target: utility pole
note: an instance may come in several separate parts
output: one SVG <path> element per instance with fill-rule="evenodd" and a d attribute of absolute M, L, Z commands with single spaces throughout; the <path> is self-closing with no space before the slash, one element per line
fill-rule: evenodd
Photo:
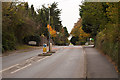
<path fill-rule="evenodd" d="M 50 37 L 51 39 L 50 34 L 50 7 L 51 7 L 48 3 L 49 13 L 49 53 L 50 51 Z"/>

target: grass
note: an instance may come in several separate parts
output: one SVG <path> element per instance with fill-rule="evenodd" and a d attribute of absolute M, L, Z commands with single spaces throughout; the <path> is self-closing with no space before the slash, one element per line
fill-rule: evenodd
<path fill-rule="evenodd" d="M 25 45 L 17 45 L 16 48 L 18 50 L 26 49 L 31 48 L 33 48 L 33 46 Z"/>
<path fill-rule="evenodd" d="M 8 50 L 4 52 L 2 52 L 2 56 L 7 56 L 15 52 L 16 51 L 18 52 L 16 53 L 26 52 L 31 51 L 29 50 L 33 50 L 31 49 L 35 47 L 34 46 L 24 45 L 16 45 L 16 49 L 14 50 Z"/>
<path fill-rule="evenodd" d="M 51 53 L 48 53 L 44 54 L 40 54 L 37 56 L 51 56 L 53 54 Z"/>

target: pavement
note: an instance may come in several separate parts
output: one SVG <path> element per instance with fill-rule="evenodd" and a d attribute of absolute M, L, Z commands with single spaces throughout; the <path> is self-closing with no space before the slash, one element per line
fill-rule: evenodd
<path fill-rule="evenodd" d="M 91 78 L 112 78 L 114 80 L 116 78 L 118 78 L 118 74 L 115 69 L 113 63 L 112 65 L 110 61 L 109 63 L 109 60 L 96 49 L 91 47 L 86 47 L 85 50 L 86 54 L 87 68 L 87 72 L 86 70 L 87 74 L 88 75 L 86 75 L 88 79 Z"/>
<path fill-rule="evenodd" d="M 110 78 L 107 80 L 112 80 L 114 78 L 118 78 L 118 75 L 114 68 L 114 66 L 109 62 L 105 56 L 101 55 L 99 51 L 98 51 L 94 48 L 92 46 L 88 46 L 84 48 L 81 46 L 55 46 L 54 45 L 53 50 L 56 50 L 56 53 L 54 53 L 50 56 L 38 56 L 38 54 L 42 53 L 42 49 L 33 50 L 33 51 L 24 52 L 17 54 L 16 53 L 2 58 L 2 66 L 3 68 L 2 73 L 2 77 L 5 78 L 61 78 L 65 79 L 70 78 L 74 80 L 75 79 L 97 80 L 99 78 Z"/>

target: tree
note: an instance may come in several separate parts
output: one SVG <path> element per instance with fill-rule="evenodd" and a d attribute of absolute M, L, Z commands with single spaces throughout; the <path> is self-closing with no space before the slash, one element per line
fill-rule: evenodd
<path fill-rule="evenodd" d="M 2 33 L 3 33 L 2 35 L 3 39 L 2 37 L 3 43 L 3 51 L 6 50 L 4 51 L 9 50 L 16 49 L 16 45 L 17 46 L 16 44 L 24 44 L 23 43 L 24 36 L 25 37 L 29 35 L 34 35 L 35 29 L 36 29 L 35 24 L 35 22 L 31 19 L 29 15 L 25 15 L 29 13 L 28 7 L 28 3 L 10 2 L 3 2 L 2 7 L 3 7 L 2 10 L 2 25 L 3 23 L 2 28 Z"/>
<path fill-rule="evenodd" d="M 95 2 L 96 3 L 90 2 L 86 2 L 84 3 L 79 7 L 81 7 L 80 10 L 80 15 L 82 19 L 82 24 L 83 28 L 82 29 L 86 32 L 91 34 L 91 36 L 95 38 L 95 46 L 105 53 L 106 54 L 111 57 L 112 60 L 116 62 L 116 64 L 118 64 L 119 48 L 120 37 L 118 36 L 120 36 L 119 17 L 119 7 L 120 9 L 119 5 L 120 3 L 116 2 L 97 3 Z M 120 70 L 120 69 L 118 66 L 119 70 Z"/>
<path fill-rule="evenodd" d="M 62 25 L 60 19 L 61 10 L 59 8 L 58 10 L 58 6 L 57 8 L 58 4 L 54 2 L 54 3 L 51 4 L 50 11 L 50 25 L 52 28 L 53 29 L 58 32 L 60 32 L 61 28 L 62 30 Z M 37 10 L 38 14 L 37 17 L 37 22 L 40 23 L 41 30 L 39 31 L 43 32 L 39 35 L 44 34 L 46 33 L 47 25 L 48 23 L 49 25 L 49 8 L 48 8 L 43 5 L 42 4 L 42 8 Z M 48 34 L 44 35 L 48 37 Z"/>
<path fill-rule="evenodd" d="M 90 37 L 90 34 L 87 33 L 83 31 L 82 26 L 82 19 L 80 18 L 76 24 L 75 23 L 73 30 L 72 28 L 71 35 L 74 37 L 78 37 L 78 40 L 76 39 L 77 41 L 74 42 L 77 42 L 78 41 L 78 45 L 80 42 L 86 42 L 86 39 Z"/>
<path fill-rule="evenodd" d="M 23 41 L 28 41 L 23 39 L 27 39 L 25 38 L 32 36 L 38 37 L 42 35 L 43 35 L 48 38 L 48 30 L 47 26 L 49 23 L 49 8 L 48 8 L 43 5 L 42 4 L 42 8 L 38 9 L 37 12 L 37 14 L 32 4 L 30 8 L 27 2 L 3 2 L 2 5 L 2 33 L 3 47 L 3 51 L 9 50 L 16 49 L 16 46 L 20 44 L 24 44 Z M 54 2 L 51 6 L 50 11 L 51 12 L 50 17 L 50 23 L 51 29 L 50 33 L 52 37 L 52 38 L 57 44 L 56 37 L 61 40 L 61 42 L 65 43 L 66 41 L 62 40 L 64 39 L 67 40 L 68 35 L 69 35 L 66 28 L 64 28 L 64 33 L 60 32 L 63 30 L 63 26 L 62 26 L 60 18 L 61 10 L 57 8 L 58 4 Z M 57 32 L 61 33 L 59 37 L 56 33 Z M 66 38 L 61 39 L 59 38 L 64 37 Z"/>
<path fill-rule="evenodd" d="M 47 25 L 48 30 L 48 32 L 50 27 L 50 33 L 51 37 L 56 37 L 56 31 L 54 29 L 53 30 L 51 26 Z"/>
<path fill-rule="evenodd" d="M 73 36 L 70 41 L 73 45 L 76 45 L 76 42 L 79 41 L 79 37 L 77 37 Z"/>
<path fill-rule="evenodd" d="M 61 32 L 60 31 L 62 28 L 62 26 L 60 18 L 61 11 L 62 10 L 58 9 L 57 5 L 58 7 L 58 3 L 54 2 L 51 6 L 50 10 L 51 14 L 50 13 L 51 17 L 51 24 L 52 28 L 56 30 L 57 32 Z"/>
<path fill-rule="evenodd" d="M 82 29 L 87 33 L 91 33 L 91 36 L 94 37 L 95 37 L 100 30 L 100 27 L 102 27 L 106 24 L 107 20 L 105 16 L 104 8 L 103 7 L 103 3 L 91 2 L 84 2 L 86 3 L 82 3 L 84 4 L 79 7 L 81 7 L 80 11 L 80 15 L 82 18 L 82 27 L 83 25 Z"/>
<path fill-rule="evenodd" d="M 69 37 L 69 34 L 66 27 L 63 27 L 64 32 L 65 36 L 65 37 Z"/>

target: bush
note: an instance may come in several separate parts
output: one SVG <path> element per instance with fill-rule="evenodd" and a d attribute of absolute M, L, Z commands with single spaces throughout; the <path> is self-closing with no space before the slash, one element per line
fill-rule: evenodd
<path fill-rule="evenodd" d="M 84 41 L 78 41 L 74 44 L 77 45 L 85 45 L 86 42 Z"/>
<path fill-rule="evenodd" d="M 82 41 L 84 42 L 80 42 L 80 45 L 85 45 L 86 42 Z"/>
<path fill-rule="evenodd" d="M 2 52 L 6 51 L 7 50 L 14 50 L 16 48 L 15 43 L 16 45 L 16 40 L 14 34 L 10 34 L 4 33 L 2 35 Z"/>

